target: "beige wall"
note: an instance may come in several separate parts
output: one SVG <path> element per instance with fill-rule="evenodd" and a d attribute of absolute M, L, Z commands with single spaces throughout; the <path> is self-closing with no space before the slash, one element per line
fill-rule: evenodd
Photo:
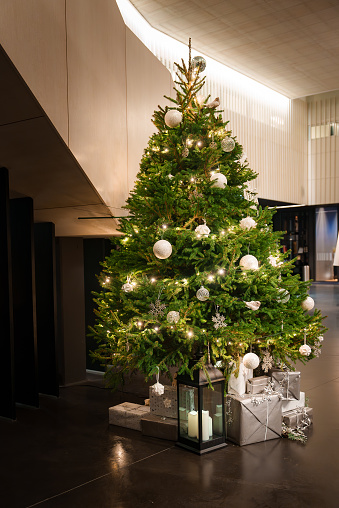
<path fill-rule="evenodd" d="M 309 127 L 308 158 L 309 200 L 309 204 L 329 204 L 339 202 L 339 91 L 314 96 L 308 98 L 308 121 Z"/>
<path fill-rule="evenodd" d="M 169 95 L 172 87 L 170 74 L 157 59 L 125 26 L 115 2 L 110 0 L 2 0 L 0 7 L 0 42 L 65 142 L 100 195 L 116 216 L 122 214 L 120 209 L 133 185 L 142 153 L 153 130 L 151 116 L 159 103 L 164 104 L 163 94 Z"/>

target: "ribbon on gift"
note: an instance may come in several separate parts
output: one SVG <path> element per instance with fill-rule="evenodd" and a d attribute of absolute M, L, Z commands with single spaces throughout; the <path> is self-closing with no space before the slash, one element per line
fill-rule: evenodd
<path fill-rule="evenodd" d="M 270 374 L 276 391 L 280 391 L 283 398 L 289 400 L 300 400 L 300 372 L 283 371 L 279 369 L 271 369 Z"/>

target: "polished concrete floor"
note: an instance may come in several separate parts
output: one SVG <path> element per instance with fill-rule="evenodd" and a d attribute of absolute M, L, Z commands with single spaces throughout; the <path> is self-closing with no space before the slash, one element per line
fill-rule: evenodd
<path fill-rule="evenodd" d="M 18 408 L 17 422 L 0 419 L 1 452 L 0 457 L 0 507 L 5 508 L 121 508 L 156 507 L 299 508 L 338 508 L 339 503 L 339 338 L 337 330 L 339 318 L 339 285 L 315 284 L 310 291 L 317 305 L 328 317 L 326 321 L 329 331 L 325 337 L 322 355 L 305 366 L 301 366 L 302 388 L 307 394 L 314 409 L 314 425 L 306 445 L 282 439 L 240 447 L 231 444 L 225 448 L 200 457 L 177 447 L 173 443 L 143 436 L 139 432 L 108 425 L 108 407 L 125 400 L 137 403 L 138 397 L 131 394 L 112 394 L 92 380 L 84 384 L 61 389 L 60 399 L 41 397 L 41 409 Z"/>

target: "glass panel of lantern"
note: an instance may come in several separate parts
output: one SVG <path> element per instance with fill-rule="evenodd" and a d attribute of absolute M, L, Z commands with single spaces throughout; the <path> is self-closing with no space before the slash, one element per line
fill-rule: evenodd
<path fill-rule="evenodd" d="M 194 371 L 193 381 L 188 374 L 177 375 L 178 405 L 178 438 L 177 445 L 199 454 L 209 452 L 221 447 L 226 446 L 225 439 L 224 385 L 225 381 L 223 373 L 210 364 L 206 369 L 213 389 L 209 386 L 209 382 L 205 372 L 202 369 Z"/>

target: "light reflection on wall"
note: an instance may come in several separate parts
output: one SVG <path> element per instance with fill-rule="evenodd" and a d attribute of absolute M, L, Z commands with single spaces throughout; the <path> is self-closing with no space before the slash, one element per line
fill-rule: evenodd
<path fill-rule="evenodd" d="M 193 49 L 192 56 L 199 54 L 206 59 L 206 83 L 201 92 L 204 96 L 219 97 L 221 106 L 224 111 L 223 120 L 229 122 L 229 127 L 245 149 L 250 167 L 260 174 L 254 183 L 259 197 L 297 203 L 307 202 L 307 138 L 305 134 L 307 129 L 307 104 L 300 100 L 291 100 L 279 93 Z M 181 62 L 182 57 L 187 63 L 188 55 L 187 45 L 177 41 L 150 26 L 128 0 L 117 0 L 117 4 L 126 24 L 151 52 L 164 64 L 174 77 L 174 62 Z"/>
<path fill-rule="evenodd" d="M 333 258 L 336 246 L 338 230 L 338 222 L 337 209 L 329 207 L 320 207 L 316 209 L 316 281 L 324 281 L 333 280 L 334 276 L 333 267 Z"/>

